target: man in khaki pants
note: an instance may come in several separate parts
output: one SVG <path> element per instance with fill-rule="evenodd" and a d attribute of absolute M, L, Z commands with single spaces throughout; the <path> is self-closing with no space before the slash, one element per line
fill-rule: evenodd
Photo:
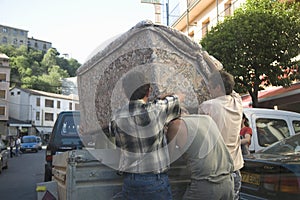
<path fill-rule="evenodd" d="M 239 94 L 234 91 L 233 88 L 235 84 L 233 76 L 223 70 L 212 72 L 209 78 L 209 89 L 213 99 L 203 102 L 200 106 L 199 113 L 202 113 L 210 115 L 216 123 L 223 137 L 225 143 L 233 160 L 234 164 L 234 171 L 233 173 L 234 181 L 235 199 L 239 199 L 239 193 L 241 186 L 241 178 L 240 169 L 243 167 L 244 163 L 241 149 L 240 132 L 243 111 L 242 100 Z"/>

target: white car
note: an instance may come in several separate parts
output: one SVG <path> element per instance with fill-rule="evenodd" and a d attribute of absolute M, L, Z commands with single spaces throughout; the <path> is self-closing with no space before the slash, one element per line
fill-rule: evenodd
<path fill-rule="evenodd" d="M 292 112 L 288 111 L 268 109 L 258 108 L 244 108 L 244 112 L 247 117 L 249 121 L 249 125 L 252 130 L 251 144 L 249 147 L 250 152 L 253 153 L 265 148 L 271 144 L 295 134 L 300 133 L 300 113 Z"/>

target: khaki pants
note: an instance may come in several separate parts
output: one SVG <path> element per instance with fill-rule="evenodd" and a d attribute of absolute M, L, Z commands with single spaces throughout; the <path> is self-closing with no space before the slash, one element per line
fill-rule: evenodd
<path fill-rule="evenodd" d="M 232 175 L 228 175 L 228 178 L 224 179 L 222 182 L 218 183 L 211 182 L 206 180 L 192 180 L 184 195 L 183 199 L 186 200 L 197 200 L 201 199 L 214 200 L 232 200 L 234 196 L 234 183 Z"/>

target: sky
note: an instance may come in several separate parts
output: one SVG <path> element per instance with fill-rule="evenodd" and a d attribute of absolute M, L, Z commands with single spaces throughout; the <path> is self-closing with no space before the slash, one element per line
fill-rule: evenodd
<path fill-rule="evenodd" d="M 0 0 L 0 24 L 21 29 L 28 31 L 28 37 L 32 37 L 41 40 L 51 42 L 53 47 L 61 54 L 67 54 L 82 64 L 96 52 L 105 42 L 125 32 L 142 20 L 150 20 L 154 22 L 155 18 L 154 4 L 141 3 L 141 0 L 76 0 Z"/>

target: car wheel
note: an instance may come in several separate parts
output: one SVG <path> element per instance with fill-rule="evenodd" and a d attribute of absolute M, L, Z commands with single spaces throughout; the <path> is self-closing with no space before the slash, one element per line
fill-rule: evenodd
<path fill-rule="evenodd" d="M 5 166 L 4 165 L 3 169 L 8 169 L 8 161 L 6 161 Z"/>

